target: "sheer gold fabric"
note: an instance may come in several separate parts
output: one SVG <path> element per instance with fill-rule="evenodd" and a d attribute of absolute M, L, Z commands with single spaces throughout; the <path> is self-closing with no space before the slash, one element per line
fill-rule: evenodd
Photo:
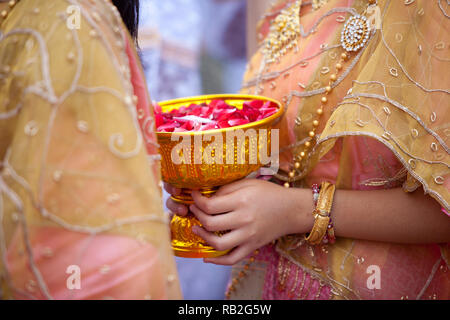
<path fill-rule="evenodd" d="M 422 185 L 425 191 L 433 197 L 448 211 L 450 210 L 450 160 L 448 142 L 450 127 L 448 114 L 449 100 L 449 78 L 446 72 L 440 72 L 449 68 L 449 59 L 448 48 L 450 39 L 448 31 L 449 23 L 448 19 L 438 7 L 439 1 L 420 1 L 410 8 L 401 3 L 393 1 L 382 6 L 383 24 L 382 29 L 375 36 L 372 43 L 361 56 L 360 61 L 351 72 L 355 77 L 349 76 L 352 81 L 351 91 L 340 101 L 333 101 L 338 107 L 329 119 L 319 139 L 318 155 L 323 155 L 330 149 L 337 137 L 356 135 L 370 137 L 386 145 L 402 163 L 411 179 L 407 180 L 404 186 L 406 191 L 411 191 Z"/>
<path fill-rule="evenodd" d="M 99 299 L 103 298 L 148 299 L 180 298 L 180 293 L 174 261 L 171 250 L 168 226 L 162 207 L 158 159 L 154 136 L 143 134 L 139 125 L 136 104 L 148 108 L 148 97 L 135 97 L 126 46 L 132 43 L 116 9 L 110 1 L 60 0 L 23 0 L 18 3 L 1 27 L 0 51 L 0 158 L 2 162 L 0 180 L 0 241 L 2 258 L 0 263 L 5 297 L 34 298 L 76 298 Z M 82 291 L 71 291 L 66 288 L 66 268 L 70 265 L 80 265 Z M 73 5 L 81 9 L 80 29 L 69 29 L 66 24 L 70 14 L 67 8 Z M 150 117 L 147 121 L 151 132 L 153 122 Z"/>

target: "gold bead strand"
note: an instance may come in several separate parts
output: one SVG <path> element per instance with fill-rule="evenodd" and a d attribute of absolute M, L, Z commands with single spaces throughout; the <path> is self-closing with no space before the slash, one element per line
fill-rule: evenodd
<path fill-rule="evenodd" d="M 5 9 L 0 12 L 0 16 L 2 19 L 1 23 L 3 23 L 5 21 L 9 14 L 15 6 L 20 0 L 10 0 L 8 3 L 9 11 L 6 9 Z"/>
<path fill-rule="evenodd" d="M 229 299 L 232 293 L 236 291 L 236 287 L 240 282 L 243 278 L 244 279 L 246 275 L 247 277 L 248 271 L 255 260 L 255 258 L 260 252 L 259 250 L 255 250 L 252 256 L 249 260 L 244 266 L 244 270 L 239 272 L 238 277 L 233 278 L 229 287 L 226 293 L 226 299 Z"/>
<path fill-rule="evenodd" d="M 302 163 L 316 136 L 316 131 L 320 124 L 320 119 L 324 113 L 324 108 L 330 101 L 329 96 L 337 85 L 338 75 L 342 71 L 344 64 L 349 58 L 351 53 L 354 53 L 365 47 L 369 40 L 371 32 L 376 31 L 371 28 L 369 19 L 365 16 L 370 6 L 377 5 L 377 0 L 368 0 L 368 6 L 363 15 L 355 14 L 348 18 L 341 32 L 341 38 L 340 40 L 342 49 L 346 51 L 341 54 L 339 61 L 335 65 L 335 72 L 330 75 L 329 78 L 328 84 L 324 89 L 324 95 L 320 98 L 321 103 L 320 107 L 316 110 L 316 119 L 313 120 L 311 129 L 308 133 L 310 139 L 304 144 L 304 148 L 299 154 L 294 157 L 294 164 L 287 176 L 275 175 L 278 179 L 285 182 L 284 187 L 289 188 L 293 182 L 300 176 L 296 174 L 302 170 Z"/>

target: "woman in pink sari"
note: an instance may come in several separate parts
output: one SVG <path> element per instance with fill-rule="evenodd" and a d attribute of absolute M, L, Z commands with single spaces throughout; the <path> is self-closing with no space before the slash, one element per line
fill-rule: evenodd
<path fill-rule="evenodd" d="M 181 297 L 174 261 L 171 250 L 167 221 L 162 209 L 157 147 L 155 141 L 152 110 L 141 68 L 129 32 L 136 37 L 138 1 L 82 1 L 70 0 L 35 1 L 23 0 L 0 4 L 1 17 L 0 34 L 0 230 L 0 276 L 3 298 L 34 299 L 176 299 Z"/>
<path fill-rule="evenodd" d="M 243 93 L 266 95 L 284 102 L 287 111 L 280 123 L 280 171 L 271 182 L 247 179 L 225 186 L 213 198 L 204 198 L 198 193 L 194 194 L 195 204 L 189 208 L 204 225 L 195 232 L 219 250 L 234 249 L 226 256 L 205 260 L 211 263 L 234 265 L 234 277 L 228 293 L 229 298 L 284 299 L 450 299 L 449 247 L 450 237 L 450 161 L 448 144 L 450 79 L 444 71 L 449 68 L 448 42 L 449 6 L 442 1 L 336 0 L 307 1 L 284 0 L 275 2 L 266 12 L 258 25 L 259 48 L 249 63 L 243 86 Z M 173 211 L 184 215 L 187 209 L 168 202 Z M 251 14 L 266 1 L 250 1 Z M 214 232 L 225 230 L 232 230 L 219 238 Z"/>

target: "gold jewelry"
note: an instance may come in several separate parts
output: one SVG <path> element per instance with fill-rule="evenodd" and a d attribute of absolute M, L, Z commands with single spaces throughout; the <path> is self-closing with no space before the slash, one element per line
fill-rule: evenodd
<path fill-rule="evenodd" d="M 313 0 L 312 2 L 312 6 L 313 10 L 317 10 L 321 8 L 323 6 L 329 2 L 329 0 Z"/>
<path fill-rule="evenodd" d="M 334 67 L 335 71 L 331 73 L 324 88 L 324 92 L 318 104 L 316 111 L 316 115 L 313 119 L 307 138 L 303 146 L 303 150 L 299 150 L 294 157 L 292 166 L 287 175 L 277 174 L 274 176 L 284 182 L 284 188 L 290 188 L 291 184 L 301 179 L 310 152 L 316 142 L 319 128 L 325 107 L 329 104 L 331 95 L 338 84 L 339 78 L 339 74 L 344 71 L 345 64 L 354 53 L 365 47 L 369 40 L 372 30 L 369 20 L 365 15 L 367 11 L 367 8 L 362 15 L 354 15 L 347 20 L 341 33 L 340 45 L 343 51 Z M 280 52 L 276 46 L 273 51 L 271 45 L 274 41 L 280 45 L 279 39 L 285 30 L 277 30 L 276 26 L 272 25 L 268 38 L 266 40 L 266 47 L 264 51 L 266 63 L 269 64 L 279 60 L 282 55 L 286 53 L 286 48 Z M 287 9 L 281 12 L 277 18 L 284 21 L 291 21 L 296 28 L 300 28 L 300 19 L 301 1 L 297 1 Z M 287 41 L 289 48 L 294 47 L 297 51 L 298 37 L 300 36 L 299 29 L 289 30 L 288 34 L 292 35 L 292 40 Z M 318 9 L 328 1 L 317 0 L 312 3 L 314 8 Z M 377 5 L 377 0 L 367 0 L 368 8 Z M 300 123 L 297 125 L 305 125 Z"/>
<path fill-rule="evenodd" d="M 327 233 L 328 227 L 330 220 L 330 216 L 335 190 L 335 185 L 328 182 L 322 182 L 316 209 L 312 213 L 315 219 L 314 225 L 309 235 L 305 239 L 309 244 L 313 245 L 317 245 L 321 244 L 324 238 Z"/>
<path fill-rule="evenodd" d="M 265 43 L 265 47 L 263 51 L 266 64 L 271 64 L 280 59 L 280 57 L 286 54 L 288 50 L 297 47 L 297 39 L 300 33 L 300 16 L 301 1 L 296 1 L 288 8 L 282 10 L 272 23 L 270 27 L 270 31 Z"/>
<path fill-rule="evenodd" d="M 11 11 L 20 0 L 11 0 L 8 2 L 8 6 L 10 10 L 5 9 L 0 12 L 0 16 L 1 20 L 0 24 L 4 22 L 8 16 Z"/>

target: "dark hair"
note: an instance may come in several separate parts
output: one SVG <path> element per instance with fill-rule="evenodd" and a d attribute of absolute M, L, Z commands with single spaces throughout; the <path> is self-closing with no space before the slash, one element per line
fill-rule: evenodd
<path fill-rule="evenodd" d="M 121 15 L 123 21 L 130 33 L 133 38 L 137 42 L 138 35 L 139 13 L 139 0 L 113 0 L 114 5 L 116 6 Z"/>

